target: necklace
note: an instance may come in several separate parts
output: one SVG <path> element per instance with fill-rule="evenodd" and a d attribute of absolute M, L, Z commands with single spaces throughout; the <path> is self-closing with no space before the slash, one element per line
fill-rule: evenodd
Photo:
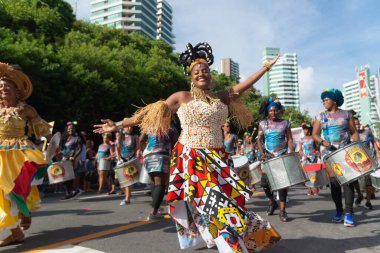
<path fill-rule="evenodd" d="M 0 108 L 0 117 L 2 117 L 7 121 L 12 117 L 19 119 L 21 119 L 21 117 L 19 114 L 20 111 L 25 108 L 25 104 L 24 102 L 20 102 L 14 107 L 4 107 Z"/>

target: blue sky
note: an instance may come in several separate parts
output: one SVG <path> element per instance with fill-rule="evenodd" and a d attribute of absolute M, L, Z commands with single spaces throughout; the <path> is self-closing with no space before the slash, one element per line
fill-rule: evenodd
<path fill-rule="evenodd" d="M 299 73 L 301 104 L 301 110 L 307 109 L 313 115 L 322 109 L 319 96 L 322 89 L 327 87 L 342 88 L 342 83 L 356 79 L 356 68 L 369 63 L 373 74 L 380 68 L 380 1 L 374 0 L 337 0 L 333 1 L 321 0 L 315 1 L 309 0 L 166 0 L 171 4 L 174 14 L 174 33 L 176 37 L 176 52 L 184 50 L 187 42 L 195 43 L 207 40 L 213 48 L 215 57 L 214 68 L 220 68 L 220 59 L 228 57 L 239 63 L 242 78 L 247 77 L 261 67 L 262 52 L 265 47 L 280 47 L 282 53 L 298 53 Z M 89 20 L 90 0 L 77 0 L 78 18 Z M 259 81 L 255 86 L 261 89 L 263 81 Z M 72 4 L 76 0 L 69 0 Z"/>

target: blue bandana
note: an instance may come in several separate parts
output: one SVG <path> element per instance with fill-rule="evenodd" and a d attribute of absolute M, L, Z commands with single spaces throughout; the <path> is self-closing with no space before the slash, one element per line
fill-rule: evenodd
<path fill-rule="evenodd" d="M 275 102 L 274 101 L 270 102 L 270 103 L 267 107 L 267 112 L 269 112 L 270 108 L 274 106 L 279 110 L 281 109 L 281 103 L 279 102 Z"/>

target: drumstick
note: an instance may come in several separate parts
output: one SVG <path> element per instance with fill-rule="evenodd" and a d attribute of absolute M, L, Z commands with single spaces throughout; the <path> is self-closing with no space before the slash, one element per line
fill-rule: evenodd
<path fill-rule="evenodd" d="M 256 127 L 255 127 L 252 132 L 251 136 L 252 138 L 256 130 Z"/>

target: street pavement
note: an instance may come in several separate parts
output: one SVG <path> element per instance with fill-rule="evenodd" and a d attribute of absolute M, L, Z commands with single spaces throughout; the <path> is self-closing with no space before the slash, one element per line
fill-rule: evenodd
<path fill-rule="evenodd" d="M 122 196 L 110 196 L 91 193 L 82 194 L 79 199 L 63 202 L 58 200 L 63 196 L 51 193 L 44 196 L 42 208 L 33 213 L 33 222 L 31 228 L 25 232 L 28 240 L 23 244 L 0 248 L 0 252 L 13 253 L 25 252 L 62 253 L 90 253 L 112 252 L 119 253 L 175 253 L 179 252 L 184 253 L 196 252 L 201 253 L 216 253 L 217 249 L 208 249 L 204 243 L 190 249 L 180 250 L 176 232 L 173 221 L 169 218 L 151 221 L 145 221 L 150 209 L 150 197 L 145 195 L 143 191 L 134 192 L 131 205 L 119 206 Z M 328 188 L 321 191 L 319 196 L 307 196 L 305 187 L 297 187 L 290 191 L 287 211 L 290 218 L 289 223 L 282 223 L 279 219 L 277 210 L 273 216 L 266 216 L 267 201 L 259 188 L 255 196 L 249 201 L 247 207 L 251 208 L 270 221 L 273 226 L 280 232 L 283 238 L 277 245 L 266 251 L 270 253 L 289 252 L 321 253 L 325 252 L 346 253 L 380 252 L 380 192 L 377 193 L 378 199 L 373 200 L 374 210 L 368 210 L 363 207 L 355 207 L 355 219 L 357 226 L 349 229 L 342 224 L 332 224 L 331 219 L 334 214 L 334 206 L 330 198 Z"/>

